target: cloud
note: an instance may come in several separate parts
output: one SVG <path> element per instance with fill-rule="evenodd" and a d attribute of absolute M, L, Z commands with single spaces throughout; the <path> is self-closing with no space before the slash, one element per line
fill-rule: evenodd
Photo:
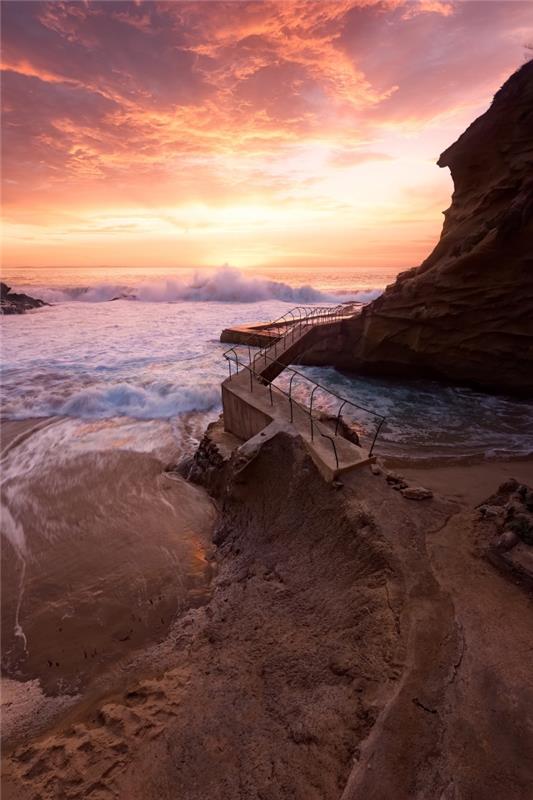
<path fill-rule="evenodd" d="M 344 147 L 333 151 L 329 157 L 329 161 L 333 166 L 341 168 L 348 168 L 371 161 L 391 161 L 393 157 L 385 153 L 375 152 L 359 148 Z"/>
<path fill-rule="evenodd" d="M 354 167 L 380 177 L 382 166 L 398 164 L 398 182 L 418 171 L 425 176 L 428 159 L 437 159 L 439 145 L 423 132 L 424 126 L 453 138 L 523 57 L 523 42 L 533 37 L 527 4 L 519 2 L 448 2 L 444 0 L 306 0 L 247 2 L 22 2 L 7 0 L 1 4 L 4 114 L 3 157 L 6 212 L 9 218 L 61 220 L 65 209 L 119 208 L 131 201 L 147 210 L 147 225 L 158 210 L 197 202 L 209 206 L 298 202 L 319 209 L 330 203 L 350 206 L 349 189 L 339 182 L 343 169 Z"/>

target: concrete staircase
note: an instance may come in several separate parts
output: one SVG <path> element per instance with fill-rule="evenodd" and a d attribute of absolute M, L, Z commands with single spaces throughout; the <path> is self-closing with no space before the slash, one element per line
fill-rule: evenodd
<path fill-rule="evenodd" d="M 345 306 L 322 310 L 320 314 L 301 315 L 290 325 L 276 323 L 279 335 L 262 350 L 253 354 L 248 346 L 248 359 L 234 347 L 224 353 L 229 366 L 229 376 L 222 384 L 222 397 L 225 429 L 245 441 L 262 434 L 274 423 L 278 426 L 290 425 L 292 430 L 300 435 L 311 456 L 326 479 L 330 480 L 371 460 L 373 447 L 384 418 L 367 409 L 361 409 L 376 418 L 377 430 L 369 449 L 361 447 L 339 434 L 340 415 L 343 408 L 351 402 L 320 386 L 289 366 L 307 349 L 326 332 L 333 333 L 350 314 L 345 314 Z M 297 401 L 292 395 L 292 379 L 287 392 L 272 382 L 286 369 L 310 382 L 310 406 Z M 312 407 L 314 391 L 317 387 L 328 393 L 339 402 L 337 419 L 326 421 L 318 418 Z"/>
<path fill-rule="evenodd" d="M 272 381 L 281 374 L 283 370 L 291 364 L 297 363 L 298 357 L 311 347 L 320 337 L 328 334 L 332 335 L 340 329 L 340 321 L 321 321 L 316 323 L 309 322 L 288 330 L 283 336 L 253 356 L 253 366 L 256 373 L 268 381 Z"/>

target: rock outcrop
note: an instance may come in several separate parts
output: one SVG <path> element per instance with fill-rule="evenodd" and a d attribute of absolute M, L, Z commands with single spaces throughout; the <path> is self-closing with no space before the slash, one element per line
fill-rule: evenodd
<path fill-rule="evenodd" d="M 451 170 L 455 188 L 438 245 L 420 266 L 404 273 L 355 319 L 343 324 L 342 334 L 323 341 L 306 355 L 306 363 L 323 364 L 379 374 L 440 378 L 506 392 L 530 393 L 533 389 L 533 60 L 513 74 L 495 96 L 491 107 L 468 128 L 455 143 L 441 155 L 438 164 Z"/>
<path fill-rule="evenodd" d="M 29 310 L 51 305 L 40 299 L 34 298 L 23 293 L 14 293 L 8 285 L 2 282 L 0 285 L 0 314 L 22 314 Z"/>

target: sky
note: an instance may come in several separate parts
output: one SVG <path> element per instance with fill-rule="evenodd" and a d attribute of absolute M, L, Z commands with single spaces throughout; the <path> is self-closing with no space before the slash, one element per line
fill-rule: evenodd
<path fill-rule="evenodd" d="M 420 0 L 352 0 L 224 2 L 34 2 L 7 0 L 2 3 L 2 178 L 4 265 L 213 267 L 225 263 L 238 267 L 404 268 L 420 263 L 437 241 L 453 187 L 449 171 L 436 166 L 437 157 L 487 107 L 503 80 L 526 60 L 526 44 L 533 41 L 533 2 Z"/>

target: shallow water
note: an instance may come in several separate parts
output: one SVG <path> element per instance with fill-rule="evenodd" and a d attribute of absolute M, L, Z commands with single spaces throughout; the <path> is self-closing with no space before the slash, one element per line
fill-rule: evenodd
<path fill-rule="evenodd" d="M 297 371 L 344 398 L 375 413 L 369 413 L 348 403 L 341 410 L 343 417 L 357 429 L 365 445 L 371 445 L 379 423 L 383 419 L 375 445 L 376 454 L 412 462 L 455 462 L 463 460 L 525 457 L 533 453 L 533 403 L 515 398 L 487 394 L 464 387 L 447 386 L 433 381 L 412 380 L 408 381 L 349 375 L 330 368 L 314 368 L 297 366 Z M 314 397 L 315 403 L 333 414 L 337 414 L 342 402 L 319 390 Z M 304 379 L 294 379 L 293 389 L 304 401 L 309 398 L 310 386 Z M 286 375 L 277 380 L 287 383 Z"/>

